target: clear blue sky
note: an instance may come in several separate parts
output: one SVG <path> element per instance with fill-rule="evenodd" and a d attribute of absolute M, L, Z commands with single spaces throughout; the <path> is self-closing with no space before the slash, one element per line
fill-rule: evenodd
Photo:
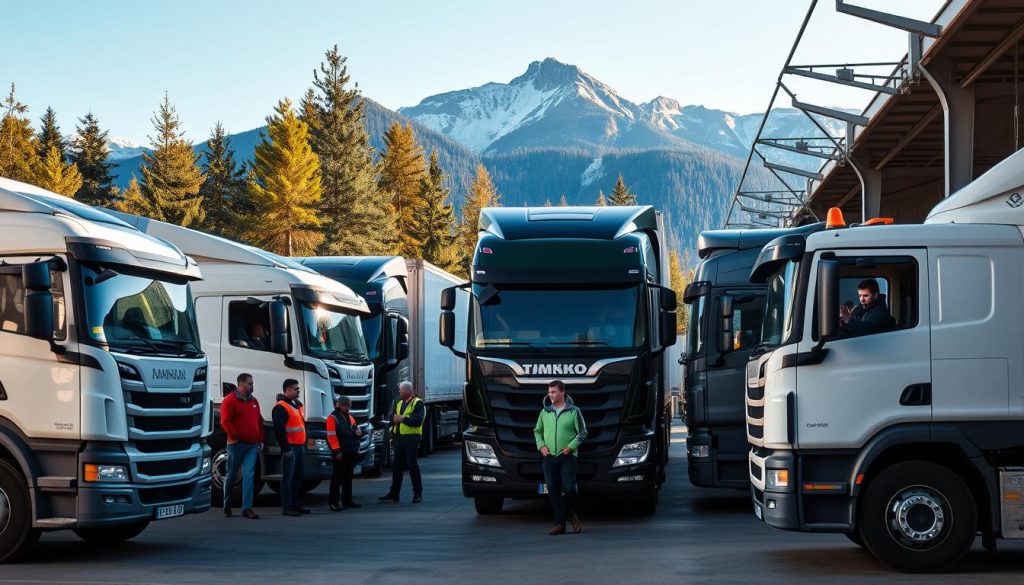
<path fill-rule="evenodd" d="M 524 0 L 503 3 L 477 0 L 301 1 L 296 2 L 183 0 L 157 1 L 6 0 L 2 13 L 6 22 L 0 40 L 0 82 L 6 90 L 12 80 L 35 122 L 48 105 L 56 108 L 63 131 L 71 132 L 76 118 L 91 110 L 111 135 L 145 143 L 152 126 L 148 120 L 166 90 L 176 105 L 189 139 L 203 141 L 217 119 L 232 133 L 259 126 L 280 97 L 298 99 L 308 86 L 325 49 L 336 43 L 349 59 L 349 71 L 365 94 L 391 108 L 413 105 L 428 95 L 512 78 L 524 72 L 529 62 L 550 56 L 577 65 L 633 101 L 646 101 L 663 94 L 681 102 L 746 113 L 764 109 L 779 70 L 809 2 L 805 0 Z M 833 0 L 821 0 L 796 62 L 897 61 L 906 51 L 906 34 L 835 13 Z M 802 100 L 848 107 L 863 107 L 869 94 L 811 81 L 793 84 Z M 858 0 L 858 4 L 929 20 L 943 3 L 939 0 Z"/>

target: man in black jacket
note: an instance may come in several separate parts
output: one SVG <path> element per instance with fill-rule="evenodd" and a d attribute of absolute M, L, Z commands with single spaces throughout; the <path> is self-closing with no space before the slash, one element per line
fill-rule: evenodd
<path fill-rule="evenodd" d="M 425 405 L 416 395 L 411 382 L 404 381 L 399 384 L 399 399 L 394 405 L 391 418 L 392 443 L 394 454 L 392 464 L 392 485 L 388 492 L 378 500 L 385 502 L 398 502 L 403 478 L 403 472 L 408 469 L 414 492 L 412 503 L 417 504 L 422 502 L 422 480 L 418 462 L 418 453 L 420 441 L 422 437 L 425 414 Z"/>
<path fill-rule="evenodd" d="M 359 449 L 360 439 L 363 433 L 350 413 L 351 401 L 348 396 L 340 395 L 335 400 L 335 409 L 328 417 L 326 426 L 328 443 L 331 449 L 333 466 L 329 492 L 329 506 L 331 511 L 339 512 L 344 508 L 360 508 L 361 506 L 354 501 L 352 495 L 352 484 L 354 467 L 360 459 Z"/>
<path fill-rule="evenodd" d="M 858 294 L 860 305 L 852 309 L 844 305 L 840 307 L 840 317 L 843 323 L 840 330 L 843 337 L 854 337 L 887 331 L 895 328 L 896 323 L 886 304 L 885 295 L 880 294 L 879 283 L 874 279 L 866 279 L 858 282 Z"/>
<path fill-rule="evenodd" d="M 272 411 L 272 421 L 276 440 L 281 449 L 281 472 L 280 491 L 283 513 L 288 516 L 300 516 L 311 511 L 299 505 L 303 472 L 304 447 L 307 439 L 306 434 L 304 409 L 302 403 L 298 400 L 299 384 L 296 379 L 286 379 L 283 384 L 283 393 L 277 396 L 278 401 Z"/>

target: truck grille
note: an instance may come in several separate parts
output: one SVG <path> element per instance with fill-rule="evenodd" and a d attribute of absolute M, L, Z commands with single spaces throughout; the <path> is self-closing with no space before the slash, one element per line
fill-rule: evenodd
<path fill-rule="evenodd" d="M 763 426 L 764 414 L 764 401 L 765 387 L 764 366 L 769 354 L 754 358 L 747 363 L 746 372 L 747 387 L 746 396 L 746 417 L 748 442 L 760 446 L 764 444 L 764 430 Z"/>
<path fill-rule="evenodd" d="M 497 442 L 502 450 L 514 455 L 536 453 L 536 443 L 533 432 L 547 389 L 547 384 L 520 384 L 510 372 L 506 376 L 498 372 L 508 369 L 502 365 L 479 362 L 484 371 L 486 391 L 495 425 Z M 579 449 L 582 455 L 601 454 L 614 448 L 618 438 L 618 430 L 621 425 L 634 361 L 625 361 L 607 366 L 602 370 L 595 383 L 587 385 L 571 385 L 566 388 L 574 403 L 582 411 L 589 435 Z"/>
<path fill-rule="evenodd" d="M 372 411 L 372 377 L 370 382 L 364 386 L 354 387 L 345 386 L 339 383 L 332 383 L 332 391 L 337 395 L 343 395 L 348 396 L 351 400 L 351 414 L 360 424 L 368 420 Z"/>
<path fill-rule="evenodd" d="M 141 483 L 159 483 L 196 476 L 200 472 L 202 447 L 200 436 L 202 432 L 204 412 L 207 406 L 207 385 L 205 381 L 196 382 L 177 391 L 170 390 L 150 391 L 138 381 L 122 380 L 129 433 L 126 449 L 132 462 L 133 481 Z M 191 483 L 173 488 L 153 488 L 144 495 L 140 492 L 140 498 L 148 504 L 187 498 L 194 488 Z M 179 493 L 167 492 L 176 489 Z"/>

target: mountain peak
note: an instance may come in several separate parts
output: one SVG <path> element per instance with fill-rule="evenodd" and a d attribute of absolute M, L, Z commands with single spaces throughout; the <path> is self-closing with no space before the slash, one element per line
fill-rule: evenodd
<path fill-rule="evenodd" d="M 546 89 L 575 83 L 580 75 L 580 70 L 577 66 L 564 63 L 554 58 L 549 57 L 541 61 L 531 62 L 524 74 L 511 83 L 522 80 L 532 79 L 537 89 Z"/>

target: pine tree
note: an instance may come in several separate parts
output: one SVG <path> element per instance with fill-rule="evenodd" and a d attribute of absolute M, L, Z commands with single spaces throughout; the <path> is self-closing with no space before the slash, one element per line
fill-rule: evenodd
<path fill-rule="evenodd" d="M 607 197 L 604 195 L 603 190 L 599 190 L 599 193 L 596 202 L 596 206 L 603 207 L 608 205 Z"/>
<path fill-rule="evenodd" d="M 422 242 L 422 258 L 448 271 L 457 271 L 461 269 L 463 255 L 456 242 L 456 219 L 453 205 L 449 201 L 450 189 L 449 180 L 440 165 L 436 151 L 431 152 L 428 176 L 421 179 L 421 198 L 425 204 L 420 223 L 421 230 L 417 236 Z"/>
<path fill-rule="evenodd" d="M 392 203 L 399 241 L 398 253 L 413 258 L 421 257 L 424 242 L 419 236 L 423 231 L 420 219 L 426 205 L 421 196 L 420 183 L 428 175 L 423 149 L 416 141 L 411 123 L 403 126 L 395 121 L 386 131 L 383 137 L 385 148 L 381 156 L 379 184 L 380 190 L 388 195 Z"/>
<path fill-rule="evenodd" d="M 55 111 L 52 107 L 48 107 L 44 115 L 41 119 L 41 126 L 38 143 L 38 152 L 40 159 L 46 159 L 51 148 L 57 148 L 62 161 L 67 159 L 67 143 L 60 131 L 58 124 L 57 124 Z"/>
<path fill-rule="evenodd" d="M 478 237 L 480 211 L 484 208 L 501 206 L 500 197 L 484 164 L 478 164 L 476 170 L 475 177 L 466 195 L 461 208 L 461 218 L 458 235 L 458 249 L 465 257 L 462 274 L 463 276 L 468 275 Z"/>
<path fill-rule="evenodd" d="M 202 199 L 206 214 L 203 226 L 204 231 L 227 237 L 237 237 L 240 219 L 240 208 L 247 198 L 246 173 L 245 165 L 238 165 L 235 160 L 233 151 L 230 147 L 230 141 L 222 124 L 217 122 L 207 143 L 207 150 L 202 168 L 206 178 L 199 192 Z"/>
<path fill-rule="evenodd" d="M 687 324 L 687 313 L 685 309 L 686 305 L 681 302 L 685 288 L 688 284 L 685 280 L 686 276 L 682 268 L 678 251 L 674 250 L 670 251 L 669 266 L 670 287 L 676 294 L 679 301 L 679 310 L 677 310 L 677 333 L 685 333 Z M 692 274 L 689 279 L 692 281 Z"/>
<path fill-rule="evenodd" d="M 567 197 L 564 193 L 560 198 L 559 203 L 559 207 L 566 207 L 569 205 L 567 201 Z"/>
<path fill-rule="evenodd" d="M 299 118 L 309 126 L 310 135 L 313 136 L 320 131 L 321 117 L 318 108 L 316 91 L 310 87 L 299 101 Z"/>
<path fill-rule="evenodd" d="M 637 198 L 635 194 L 631 193 L 625 184 L 622 174 L 620 173 L 609 199 L 609 204 L 617 206 L 629 206 L 637 204 Z"/>
<path fill-rule="evenodd" d="M 109 150 L 107 144 L 108 132 L 100 129 L 98 120 L 91 112 L 83 118 L 79 118 L 76 133 L 71 145 L 70 159 L 77 167 L 82 176 L 83 183 L 75 199 L 89 205 L 109 207 L 120 197 L 117 190 L 113 185 L 113 178 L 110 171 L 115 166 L 107 161 Z"/>
<path fill-rule="evenodd" d="M 24 116 L 28 111 L 28 107 L 16 99 L 15 83 L 12 83 L 9 93 L 0 105 L 3 115 L 0 125 L 0 176 L 24 182 L 32 182 L 35 178 L 35 173 L 39 160 L 36 141 L 30 119 Z"/>
<path fill-rule="evenodd" d="M 396 246 L 395 220 L 389 199 L 377 186 L 377 168 L 365 123 L 364 105 L 357 89 L 348 87 L 350 80 L 345 63 L 336 46 L 325 54 L 326 62 L 321 63 L 320 72 L 314 72 L 314 86 L 318 92 L 311 101 L 309 91 L 303 101 L 303 115 L 310 127 L 312 148 L 319 158 L 323 189 L 320 209 L 325 237 L 317 252 L 328 255 L 382 255 L 394 253 Z"/>
<path fill-rule="evenodd" d="M 253 168 L 253 179 L 248 185 L 256 212 L 248 223 L 247 239 L 256 245 L 282 255 L 312 255 L 325 237 L 320 231 L 321 221 L 317 214 L 322 194 L 319 161 L 309 143 L 309 127 L 294 112 L 291 101 L 286 98 L 277 104 L 275 115 L 268 116 L 268 136 L 256 147 Z"/>
<path fill-rule="evenodd" d="M 165 97 L 151 120 L 154 125 L 155 133 L 150 139 L 153 152 L 142 154 L 143 161 L 140 167 L 142 192 L 149 200 L 155 212 L 154 218 L 186 227 L 202 225 L 204 218 L 203 199 L 199 194 L 204 178 L 198 166 L 200 157 L 193 149 L 193 144 L 185 139 L 176 111 L 165 92 Z"/>
<path fill-rule="evenodd" d="M 543 207 L 553 207 L 553 203 L 551 202 L 550 198 L 545 198 L 545 202 L 543 203 Z"/>
<path fill-rule="evenodd" d="M 156 213 L 149 199 L 144 195 L 140 186 L 135 177 L 132 177 L 128 185 L 120 194 L 117 200 L 112 203 L 113 209 L 124 213 L 146 217 L 154 217 Z"/>
<path fill-rule="evenodd" d="M 36 164 L 34 183 L 40 187 L 68 197 L 74 197 L 83 184 L 82 176 L 74 162 L 65 162 L 64 157 L 58 147 L 54 145 L 49 148 L 44 159 Z"/>

